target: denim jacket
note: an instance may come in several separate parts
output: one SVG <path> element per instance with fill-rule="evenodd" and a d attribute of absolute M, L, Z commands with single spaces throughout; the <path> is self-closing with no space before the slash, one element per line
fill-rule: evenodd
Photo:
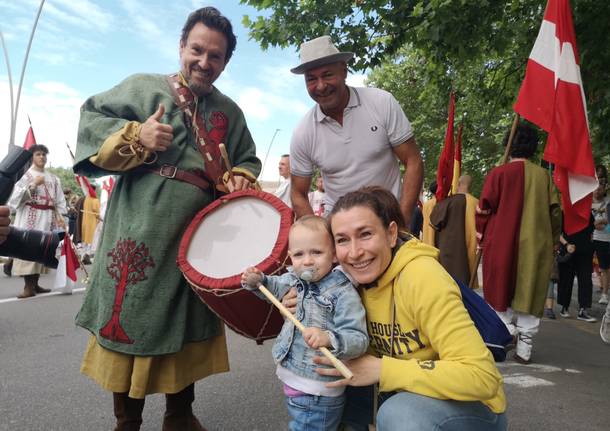
<path fill-rule="evenodd" d="M 328 331 L 332 346 L 328 349 L 336 356 L 343 359 L 355 358 L 366 352 L 369 343 L 364 308 L 357 292 L 344 273 L 336 268 L 317 282 L 307 282 L 299 278 L 294 272 L 290 271 L 280 276 L 264 276 L 263 283 L 279 300 L 294 286 L 297 291 L 297 301 L 296 318 L 306 327 L 316 327 Z M 336 381 L 337 377 L 319 375 L 314 369 L 321 367 L 312 361 L 313 357 L 321 355 L 306 344 L 301 333 L 290 320 L 286 319 L 272 349 L 272 354 L 276 363 L 298 375 L 315 380 L 324 381 Z M 265 297 L 259 292 L 255 292 L 258 296 Z"/>

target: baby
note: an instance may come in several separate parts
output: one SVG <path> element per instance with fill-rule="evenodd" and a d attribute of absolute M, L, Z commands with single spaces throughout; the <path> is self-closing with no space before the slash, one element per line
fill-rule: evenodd
<path fill-rule="evenodd" d="M 242 284 L 247 288 L 254 291 L 261 282 L 280 300 L 293 286 L 297 291 L 297 302 L 296 317 L 307 328 L 301 334 L 290 320 L 286 320 L 272 350 L 273 357 L 277 365 L 277 375 L 283 383 L 288 411 L 291 416 L 290 430 L 295 431 L 308 429 L 325 430 L 336 430 L 340 422 L 345 402 L 344 388 L 327 388 L 324 384 L 338 378 L 320 375 L 314 370 L 320 366 L 311 361 L 316 354 L 315 348 L 326 347 L 341 360 L 357 357 L 366 352 L 369 343 L 365 318 L 365 311 L 357 292 L 345 274 L 332 266 L 336 260 L 333 239 L 328 222 L 320 216 L 305 216 L 296 221 L 289 233 L 289 255 L 293 264 L 288 273 L 280 276 L 266 276 L 255 268 L 248 268 L 242 275 Z M 259 291 L 258 296 L 264 297 Z"/>

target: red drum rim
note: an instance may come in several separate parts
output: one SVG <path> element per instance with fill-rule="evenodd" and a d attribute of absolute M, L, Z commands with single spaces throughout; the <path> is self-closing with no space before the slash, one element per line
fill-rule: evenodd
<path fill-rule="evenodd" d="M 243 190 L 223 196 L 213 202 L 197 213 L 183 234 L 179 247 L 177 261 L 179 268 L 190 283 L 202 288 L 215 289 L 235 289 L 241 287 L 241 273 L 233 276 L 224 278 L 216 278 L 204 275 L 194 268 L 186 258 L 193 234 L 205 217 L 222 205 L 227 202 L 247 197 L 256 197 L 272 205 L 280 215 L 280 224 L 278 237 L 270 255 L 260 263 L 254 266 L 266 274 L 272 273 L 283 265 L 288 246 L 288 237 L 293 218 L 293 211 L 275 195 L 263 191 L 251 190 Z"/>

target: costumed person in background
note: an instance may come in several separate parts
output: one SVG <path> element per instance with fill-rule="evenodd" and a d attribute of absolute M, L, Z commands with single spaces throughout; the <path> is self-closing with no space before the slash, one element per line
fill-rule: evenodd
<path fill-rule="evenodd" d="M 608 184 L 608 172 L 606 167 L 602 164 L 598 164 L 597 166 L 596 164 L 596 175 L 600 184 L 603 185 L 607 186 Z"/>
<path fill-rule="evenodd" d="M 288 154 L 285 154 L 281 156 L 278 168 L 280 176 L 280 183 L 278 187 L 274 193 L 274 195 L 283 201 L 287 206 L 292 207 L 291 198 L 291 181 L 290 177 L 291 173 L 290 162 L 290 158 Z"/>
<path fill-rule="evenodd" d="M 436 247 L 440 250 L 439 262 L 452 276 L 468 286 L 471 276 L 475 270 L 476 260 L 477 242 L 475 222 L 475 216 L 478 200 L 468 192 L 473 179 L 468 175 L 462 175 L 459 179 L 455 195 L 446 198 L 436 204 L 430 216 L 430 222 L 437 232 L 435 238 Z M 477 287 L 476 283 L 473 287 Z"/>
<path fill-rule="evenodd" d="M 399 225 L 405 223 L 394 218 L 397 214 L 402 219 L 400 207 L 390 192 L 364 189 L 346 194 L 335 205 L 330 217 L 337 258 L 343 269 L 357 283 L 365 309 L 370 341 L 369 353 L 345 363 L 354 375 L 351 380 L 343 379 L 327 384 L 328 387 L 379 385 L 379 407 L 376 417 L 377 431 L 410 431 L 446 429 L 457 430 L 506 430 L 506 402 L 501 375 L 495 365 L 491 352 L 487 349 L 463 304 L 459 287 L 437 261 L 438 251 L 399 230 Z M 373 415 L 369 405 L 352 409 L 349 395 L 343 421 L 353 429 L 365 429 Z M 321 368 L 317 371 L 324 375 L 339 376 L 335 369 Z M 326 358 L 317 356 L 315 362 L 331 365 Z"/>
<path fill-rule="evenodd" d="M 237 44 L 230 21 L 214 7 L 204 7 L 190 14 L 183 28 L 179 45 L 180 72 L 172 75 L 140 74 L 132 76 L 107 92 L 89 98 L 82 106 L 74 171 L 79 174 L 92 177 L 118 175 L 105 217 L 113 222 L 106 224 L 82 307 L 76 317 L 76 324 L 92 332 L 80 370 L 106 390 L 113 392 L 116 431 L 140 429 L 146 394 L 166 393 L 166 405 L 162 431 L 191 431 L 204 429 L 191 410 L 195 395 L 194 382 L 229 369 L 226 342 L 222 323 L 203 303 L 189 286 L 176 264 L 180 238 L 193 217 L 223 192 L 252 188 L 261 167 L 253 141 L 241 109 L 213 85 L 228 63 Z M 219 146 L 225 144 L 233 168 L 234 182 L 229 181 L 229 173 L 223 168 Z"/>
<path fill-rule="evenodd" d="M 93 254 L 92 246 L 94 238 L 94 234 L 97 226 L 100 220 L 100 202 L 96 194 L 96 197 L 86 196 L 83 205 L 82 213 L 83 213 L 81 229 L 82 237 L 82 241 L 84 244 L 84 249 L 87 256 L 92 257 L 94 253 Z M 92 181 L 91 186 L 95 192 L 97 190 L 97 186 Z"/>
<path fill-rule="evenodd" d="M 14 226 L 22 229 L 48 231 L 66 227 L 61 214 L 67 213 L 65 197 L 59 178 L 45 170 L 49 149 L 43 145 L 35 144 L 28 149 L 33 153 L 32 164 L 30 168 L 15 185 L 13 192 L 7 204 L 16 214 Z M 47 274 L 47 270 L 41 263 L 13 259 L 12 275 L 24 277 L 25 284 L 23 293 L 17 298 L 26 298 L 34 296 L 38 293 L 47 293 L 51 290 L 43 288 L 38 284 L 40 274 Z"/>
<path fill-rule="evenodd" d="M 428 245 L 435 246 L 435 236 L 436 232 L 430 223 L 430 216 L 434 207 L 436 204 L 436 199 L 437 183 L 434 179 L 431 183 L 428 190 L 430 198 L 424 202 L 422 209 L 423 222 L 422 231 L 422 241 Z"/>
<path fill-rule="evenodd" d="M 67 227 L 66 231 L 70 234 L 70 208 L 71 202 L 73 195 L 73 193 L 71 189 L 67 187 L 66 186 L 63 190 L 65 200 L 66 204 L 66 213 L 62 214 L 62 215 L 64 219 L 64 223 Z"/>
<path fill-rule="evenodd" d="M 467 250 L 470 274 L 471 276 L 476 269 L 475 267 L 477 259 L 477 248 L 478 242 L 476 228 L 476 209 L 478 206 L 479 200 L 469 192 L 472 185 L 472 177 L 469 175 L 463 175 L 458 179 L 457 192 L 459 194 L 464 194 L 466 198 L 465 231 L 466 248 Z M 478 274 L 475 278 L 472 288 L 478 288 Z"/>
<path fill-rule="evenodd" d="M 417 203 L 413 210 L 412 216 L 410 221 L 408 231 L 417 238 L 420 239 L 421 237 L 423 226 L 423 220 L 422 203 L 421 199 L 423 194 L 420 194 L 420 198 Z"/>
<path fill-rule="evenodd" d="M 0 244 L 5 241 L 9 232 L 10 220 L 10 207 L 2 205 L 0 205 Z"/>
<path fill-rule="evenodd" d="M 107 207 L 108 203 L 112 190 L 112 185 L 114 184 L 114 180 L 111 176 L 111 181 L 109 186 L 105 181 L 102 189 L 100 203 L 99 217 L 99 221 L 97 225 L 94 233 L 93 240 L 91 247 L 91 252 L 94 256 L 100 243 L 104 225 L 105 221 Z"/>
<path fill-rule="evenodd" d="M 292 418 L 288 428 L 292 431 L 305 431 L 309 430 L 336 431 L 340 423 L 345 403 L 344 387 L 328 389 L 325 384 L 338 378 L 318 375 L 315 370 L 318 366 L 312 361 L 320 347 L 325 347 L 338 358 L 344 360 L 358 357 L 365 353 L 369 344 L 364 308 L 357 292 L 347 276 L 338 268 L 333 269 L 335 258 L 334 243 L 328 222 L 322 217 L 309 215 L 301 218 L 292 225 L 289 234 L 289 254 L 292 264 L 290 271 L 280 276 L 267 276 L 254 267 L 248 268 L 242 275 L 242 285 L 264 299 L 266 297 L 256 289 L 261 282 L 279 300 L 293 287 L 297 287 L 298 299 L 296 317 L 306 328 L 301 334 L 290 319 L 286 319 L 272 351 L 277 367 L 276 374 L 283 383 L 288 411 Z"/>
<path fill-rule="evenodd" d="M 324 202 L 326 194 L 324 188 L 324 184 L 321 175 L 319 175 L 316 180 L 316 190 L 309 193 L 309 201 L 313 211 L 314 215 L 325 216 L 325 202 Z"/>
<path fill-rule="evenodd" d="M 0 244 L 5 240 L 7 236 L 9 231 L 10 219 L 10 207 L 2 205 L 0 208 Z M 10 259 L 3 264 L 3 271 L 6 276 L 10 277 L 12 267 L 13 259 Z"/>
<path fill-rule="evenodd" d="M 70 195 L 70 199 L 67 202 L 67 212 L 69 232 L 70 236 L 74 235 L 76 227 L 76 222 L 78 215 L 75 206 L 79 198 L 76 193 L 72 192 Z"/>
<path fill-rule="evenodd" d="M 558 247 L 561 228 L 561 212 L 558 196 L 548 171 L 527 160 L 535 155 L 539 139 L 537 131 L 525 122 L 517 126 L 510 152 L 510 162 L 493 169 L 486 177 L 477 210 L 477 231 L 481 240 L 483 264 L 483 287 L 485 299 L 498 314 L 511 334 L 517 337 L 515 360 L 524 363 L 531 362 L 533 338 L 538 331 L 546 297 L 553 261 L 553 249 Z M 503 140 L 506 146 L 508 139 L 508 132 Z"/>
<path fill-rule="evenodd" d="M 335 201 L 347 192 L 366 186 L 380 186 L 391 191 L 400 201 L 401 208 L 405 220 L 410 221 L 421 190 L 423 179 L 423 161 L 410 123 L 396 99 L 386 91 L 370 87 L 358 88 L 346 86 L 347 64 L 355 55 L 350 52 L 339 52 L 329 36 L 322 36 L 301 44 L 300 51 L 301 64 L 291 70 L 292 73 L 303 75 L 308 94 L 317 104 L 305 114 L 293 132 L 290 144 L 292 204 L 297 217 L 313 213 L 308 198 L 312 177 L 317 166 L 323 179 L 326 194 L 325 211 L 330 212 Z M 402 163 L 406 169 L 403 176 L 399 170 Z"/>
<path fill-rule="evenodd" d="M 82 223 L 84 214 L 83 209 L 85 198 L 84 196 L 80 196 L 74 203 L 74 208 L 76 212 L 75 229 L 74 228 L 73 244 L 77 245 L 82 243 Z"/>

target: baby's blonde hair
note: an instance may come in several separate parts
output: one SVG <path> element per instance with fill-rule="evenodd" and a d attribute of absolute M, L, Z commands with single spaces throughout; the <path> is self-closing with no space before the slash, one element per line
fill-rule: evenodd
<path fill-rule="evenodd" d="M 307 229 L 325 233 L 327 234 L 331 244 L 334 248 L 334 242 L 330 225 L 326 219 L 322 217 L 314 215 L 305 215 L 294 222 L 290 229 L 291 234 L 296 227 L 302 227 Z"/>

